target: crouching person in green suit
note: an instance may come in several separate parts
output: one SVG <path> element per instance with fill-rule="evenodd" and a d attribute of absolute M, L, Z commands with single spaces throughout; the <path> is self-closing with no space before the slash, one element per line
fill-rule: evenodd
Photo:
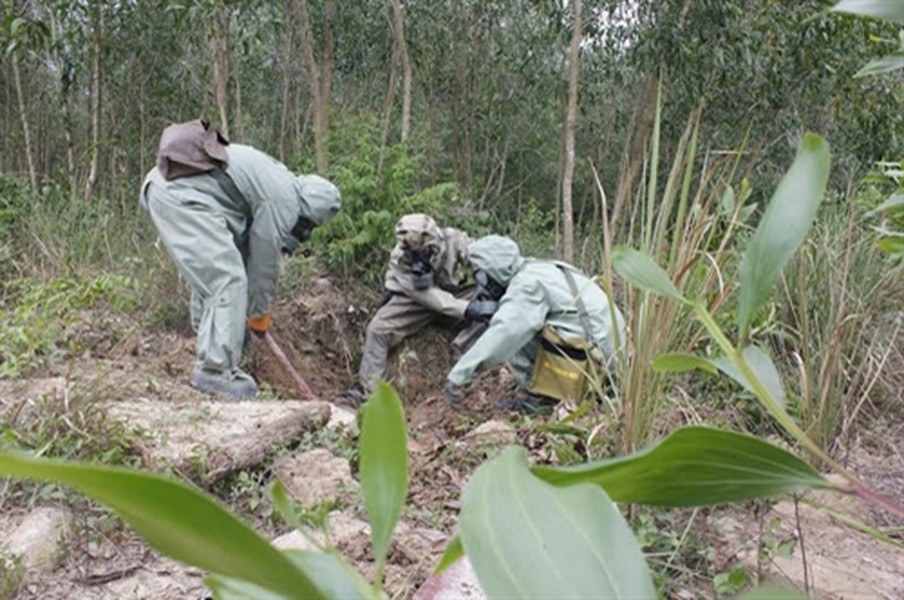
<path fill-rule="evenodd" d="M 498 364 L 506 364 L 514 378 L 517 389 L 514 397 L 501 403 L 500 408 L 532 409 L 542 397 L 559 401 L 579 402 L 585 391 L 589 372 L 606 372 L 615 354 L 616 340 L 624 340 L 624 321 L 621 313 L 597 284 L 576 268 L 563 262 L 522 257 L 517 243 L 507 237 L 491 235 L 469 244 L 469 259 L 478 280 L 486 280 L 501 291 L 498 307 L 484 333 L 456 363 L 447 376 L 443 397 L 452 408 L 459 409 L 464 401 L 460 388 L 472 382 L 477 372 Z"/>
<path fill-rule="evenodd" d="M 234 400 L 251 399 L 258 391 L 253 378 L 239 368 L 247 328 L 257 335 L 265 335 L 271 322 L 271 307 L 280 270 L 281 252 L 308 238 L 313 228 L 324 224 L 339 211 L 341 197 L 336 185 L 317 175 L 295 176 L 287 167 L 261 151 L 245 145 L 231 144 L 205 121 L 199 120 L 166 127 L 161 137 L 156 166 L 146 177 L 140 192 L 140 204 L 148 211 L 160 238 L 193 290 L 193 321 L 197 330 L 196 361 L 189 383 L 203 392 L 225 395 Z"/>

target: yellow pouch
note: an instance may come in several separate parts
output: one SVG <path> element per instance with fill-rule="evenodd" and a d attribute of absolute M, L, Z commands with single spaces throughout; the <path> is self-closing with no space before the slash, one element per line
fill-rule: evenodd
<path fill-rule="evenodd" d="M 539 349 L 534 364 L 529 391 L 534 394 L 545 396 L 566 402 L 580 402 L 587 390 L 592 344 L 583 338 L 570 338 L 566 340 L 547 324 L 541 332 Z"/>

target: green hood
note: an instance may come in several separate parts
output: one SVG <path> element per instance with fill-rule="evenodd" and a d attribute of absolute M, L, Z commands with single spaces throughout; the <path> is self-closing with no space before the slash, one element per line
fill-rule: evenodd
<path fill-rule="evenodd" d="M 524 258 L 520 254 L 519 247 L 515 241 L 507 237 L 496 235 L 490 235 L 479 239 L 469 245 L 469 260 L 476 269 L 484 270 L 488 276 L 498 283 L 507 287 L 524 262 Z"/>
<path fill-rule="evenodd" d="M 297 180 L 302 202 L 301 214 L 320 226 L 328 222 L 339 210 L 341 202 L 341 194 L 337 187 L 330 181 L 317 175 L 300 175 Z"/>

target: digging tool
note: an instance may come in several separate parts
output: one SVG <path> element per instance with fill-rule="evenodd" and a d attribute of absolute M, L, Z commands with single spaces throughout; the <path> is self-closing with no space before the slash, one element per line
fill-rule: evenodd
<path fill-rule="evenodd" d="M 264 336 L 267 343 L 272 352 L 294 381 L 303 399 L 313 400 L 317 398 L 313 390 L 291 363 L 288 358 L 274 338 L 268 330 Z"/>

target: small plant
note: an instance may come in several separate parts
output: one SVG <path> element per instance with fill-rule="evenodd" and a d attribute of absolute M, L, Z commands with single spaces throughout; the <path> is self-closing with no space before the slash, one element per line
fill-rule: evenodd
<path fill-rule="evenodd" d="M 136 280 L 122 275 L 102 274 L 90 277 L 62 277 L 43 282 L 30 278 L 6 282 L 5 295 L 0 304 L 0 378 L 16 376 L 52 359 L 58 350 L 78 351 L 77 339 L 71 337 L 69 327 L 77 323 L 81 317 L 80 311 L 96 307 L 101 303 L 114 312 L 124 312 L 132 309 L 136 300 L 138 285 Z"/>

